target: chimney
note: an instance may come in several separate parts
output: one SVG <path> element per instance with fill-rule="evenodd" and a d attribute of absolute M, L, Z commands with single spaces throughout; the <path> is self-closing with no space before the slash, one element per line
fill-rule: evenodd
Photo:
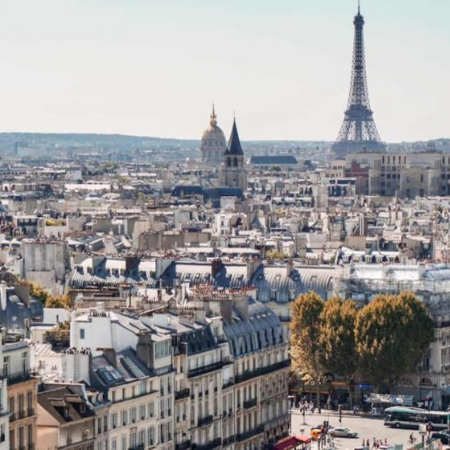
<path fill-rule="evenodd" d="M 248 319 L 248 302 L 248 296 L 246 295 L 236 295 L 233 299 L 233 305 L 240 313 L 243 317 L 244 319 Z"/>
<path fill-rule="evenodd" d="M 138 342 L 136 348 L 136 354 L 140 361 L 148 368 L 153 369 L 153 358 L 152 335 L 149 333 L 142 333 L 138 335 Z"/>
<path fill-rule="evenodd" d="M 104 348 L 103 351 L 103 355 L 112 366 L 116 368 L 117 367 L 117 363 L 116 352 L 114 348 Z"/>
<path fill-rule="evenodd" d="M 0 288 L 0 296 L 1 308 L 4 312 L 6 310 L 7 304 L 7 287 L 6 283 L 2 282 L 1 281 Z"/>
<path fill-rule="evenodd" d="M 135 256 L 126 256 L 125 261 L 125 272 L 128 274 L 134 265 L 138 263 L 139 262 L 139 258 Z"/>
<path fill-rule="evenodd" d="M 247 261 L 246 266 L 247 264 L 247 283 L 251 283 L 250 282 L 253 276 L 260 266 L 261 265 L 261 261 L 257 258 L 251 258 L 253 259 Z"/>
<path fill-rule="evenodd" d="M 155 279 L 157 280 L 162 277 L 165 271 L 169 268 L 173 261 L 171 259 L 157 258 L 155 262 Z"/>
<path fill-rule="evenodd" d="M 286 267 L 287 273 L 287 275 L 289 278 L 292 273 L 294 269 L 294 265 L 292 260 L 291 260 L 289 261 L 288 262 Z"/>
<path fill-rule="evenodd" d="M 232 318 L 232 314 L 233 302 L 230 300 L 224 300 L 220 302 L 220 312 L 223 319 L 223 320 L 229 324 L 231 324 Z"/>
<path fill-rule="evenodd" d="M 216 258 L 212 260 L 211 269 L 211 274 L 214 279 L 216 275 L 223 265 L 222 261 L 220 258 Z"/>
<path fill-rule="evenodd" d="M 30 291 L 30 286 L 27 284 L 17 284 L 14 288 L 15 293 L 28 307 L 29 305 Z"/>

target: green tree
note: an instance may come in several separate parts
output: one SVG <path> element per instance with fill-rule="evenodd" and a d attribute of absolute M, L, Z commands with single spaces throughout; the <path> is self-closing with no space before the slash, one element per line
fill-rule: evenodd
<path fill-rule="evenodd" d="M 24 281 L 29 285 L 30 291 L 30 295 L 34 298 L 38 300 L 43 304 L 45 305 L 47 301 L 51 295 L 48 290 L 45 289 L 41 284 L 34 282 Z"/>
<path fill-rule="evenodd" d="M 355 345 L 355 325 L 358 312 L 355 303 L 350 300 L 343 300 L 338 297 L 334 297 L 326 302 L 320 316 L 320 334 L 319 339 L 320 347 L 319 356 L 321 360 L 321 364 L 325 372 L 330 373 L 344 377 L 346 381 L 351 406 L 353 405 L 352 388 L 354 379 L 358 366 L 358 357 Z"/>
<path fill-rule="evenodd" d="M 303 376 L 303 379 L 314 383 L 316 387 L 317 405 L 320 406 L 320 390 L 323 379 L 323 369 L 319 352 L 321 348 L 320 343 L 320 317 L 324 307 L 324 302 L 318 294 L 313 292 L 309 292 L 300 296 L 292 305 L 292 318 L 290 326 L 291 332 L 291 348 L 292 366 L 295 371 Z"/>
<path fill-rule="evenodd" d="M 59 295 L 57 296 L 50 296 L 47 300 L 45 304 L 46 309 L 47 308 L 65 308 L 69 306 L 68 298 L 67 294 L 66 296 Z"/>
<path fill-rule="evenodd" d="M 284 259 L 286 258 L 289 257 L 282 252 L 275 250 L 271 250 L 266 253 L 266 258 L 271 260 Z"/>
<path fill-rule="evenodd" d="M 359 312 L 356 323 L 355 331 L 357 352 L 359 356 L 361 372 L 365 378 L 375 384 L 378 388 L 383 387 L 389 388 L 396 385 L 400 376 L 405 373 L 414 371 L 433 339 L 434 333 L 433 323 L 424 306 L 413 294 L 403 293 L 397 296 L 379 295 Z"/>

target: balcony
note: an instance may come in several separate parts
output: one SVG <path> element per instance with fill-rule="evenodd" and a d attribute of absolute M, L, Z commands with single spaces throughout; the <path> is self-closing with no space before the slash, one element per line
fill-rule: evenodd
<path fill-rule="evenodd" d="M 230 380 L 223 384 L 222 389 L 226 389 L 234 385 L 234 379 L 230 379 Z"/>
<path fill-rule="evenodd" d="M 191 448 L 192 446 L 191 441 L 189 440 L 175 445 L 175 450 L 187 450 Z"/>
<path fill-rule="evenodd" d="M 222 446 L 222 442 L 221 438 L 217 438 L 212 441 L 208 442 L 207 444 L 201 445 L 195 445 L 195 450 L 212 450 L 216 448 L 220 448 Z"/>
<path fill-rule="evenodd" d="M 235 441 L 235 436 L 231 436 L 229 437 L 224 439 L 223 442 L 223 447 L 229 446 L 230 445 L 234 443 Z"/>
<path fill-rule="evenodd" d="M 190 393 L 190 389 L 188 388 L 175 392 L 175 400 L 180 400 L 189 397 Z"/>
<path fill-rule="evenodd" d="M 213 421 L 213 417 L 214 416 L 211 415 L 198 419 L 198 427 L 206 426 L 212 423 Z"/>
<path fill-rule="evenodd" d="M 210 372 L 218 370 L 222 368 L 224 364 L 222 363 L 224 362 L 217 362 L 206 366 L 205 366 L 189 370 L 188 372 L 188 376 L 189 378 L 194 377 L 201 375 L 206 374 Z"/>
<path fill-rule="evenodd" d="M 249 399 L 251 400 L 244 401 L 243 406 L 245 409 L 249 409 L 253 408 L 257 406 L 257 398 L 253 398 L 255 399 Z"/>
<path fill-rule="evenodd" d="M 264 425 L 259 425 L 259 426 L 251 430 L 247 431 L 243 433 L 237 434 L 236 439 L 239 442 L 241 442 L 256 436 L 260 434 L 264 433 Z"/>
<path fill-rule="evenodd" d="M 271 373 L 278 370 L 290 367 L 291 363 L 289 359 L 281 362 L 264 367 L 256 369 L 252 371 L 247 371 L 239 375 L 235 376 L 236 383 L 240 383 L 249 380 L 253 378 Z"/>
<path fill-rule="evenodd" d="M 29 371 L 24 371 L 12 373 L 5 371 L 3 377 L 8 379 L 8 385 L 11 385 L 22 382 L 27 381 L 33 378 L 31 372 Z"/>

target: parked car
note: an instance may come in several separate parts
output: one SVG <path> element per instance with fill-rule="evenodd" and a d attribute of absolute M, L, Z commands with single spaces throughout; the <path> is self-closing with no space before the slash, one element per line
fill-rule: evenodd
<path fill-rule="evenodd" d="M 358 437 L 358 433 L 350 431 L 348 428 L 347 428 L 340 427 L 332 429 L 328 434 L 334 437 L 341 437 L 354 438 Z"/>
<path fill-rule="evenodd" d="M 439 439 L 444 445 L 449 445 L 450 439 L 450 434 L 447 432 L 436 432 L 431 434 L 431 438 L 432 440 L 437 439 L 435 440 Z"/>

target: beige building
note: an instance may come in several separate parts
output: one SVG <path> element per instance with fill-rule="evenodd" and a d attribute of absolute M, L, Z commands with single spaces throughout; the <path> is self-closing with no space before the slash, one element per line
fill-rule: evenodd
<path fill-rule="evenodd" d="M 357 182 L 359 194 L 390 196 L 397 196 L 407 198 L 430 196 L 445 196 L 450 194 L 450 156 L 445 153 L 431 150 L 426 152 L 397 154 L 391 153 L 376 153 L 364 152 L 347 154 L 346 159 L 346 176 L 353 176 L 359 180 L 364 179 L 366 183 Z"/>
<path fill-rule="evenodd" d="M 38 439 L 37 450 L 61 449 L 80 450 L 94 450 L 94 446 L 96 441 L 95 434 L 95 413 L 88 405 L 81 385 L 54 385 L 50 384 L 44 386 L 44 391 L 38 394 Z"/>
<path fill-rule="evenodd" d="M 36 443 L 37 409 L 37 403 L 36 399 L 38 378 L 32 377 L 30 369 L 30 358 L 28 345 L 24 342 L 16 342 L 12 343 L 6 343 L 3 347 L 3 355 L 4 369 L 8 384 L 9 411 L 10 415 L 9 432 L 9 448 L 12 450 L 33 449 Z"/>

